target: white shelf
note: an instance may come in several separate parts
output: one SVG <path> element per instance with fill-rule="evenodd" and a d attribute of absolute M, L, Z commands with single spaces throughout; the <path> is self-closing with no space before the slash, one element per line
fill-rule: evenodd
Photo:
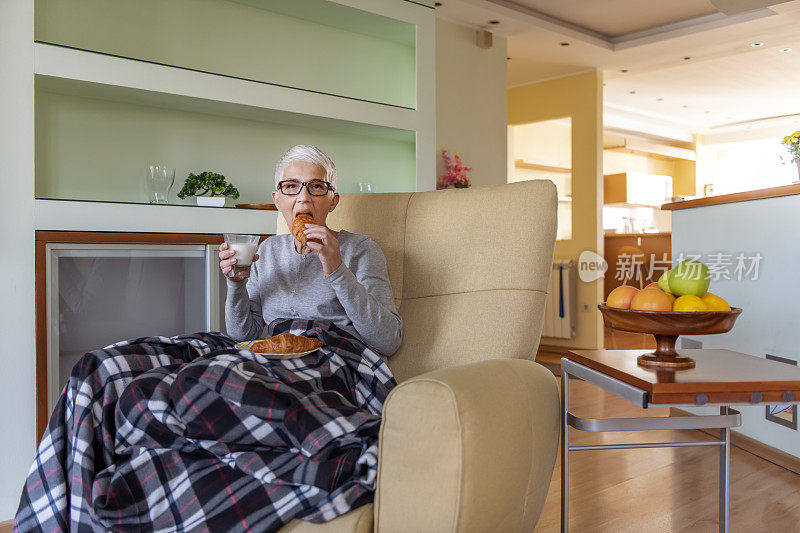
<path fill-rule="evenodd" d="M 335 96 L 174 67 L 40 43 L 34 43 L 34 70 L 40 87 L 45 90 L 87 97 L 122 101 L 273 122 L 289 121 L 294 124 L 341 129 L 360 129 L 365 125 L 374 126 L 363 133 L 380 134 L 374 127 L 387 128 L 385 135 L 405 135 L 413 140 L 413 132 L 427 127 L 427 119 L 417 110 Z"/>
<path fill-rule="evenodd" d="M 149 232 L 162 233 L 214 233 L 275 234 L 277 226 L 278 211 L 229 208 L 209 208 L 192 206 L 131 204 L 108 202 L 56 200 L 36 199 L 34 207 L 34 226 L 36 230 Z"/>

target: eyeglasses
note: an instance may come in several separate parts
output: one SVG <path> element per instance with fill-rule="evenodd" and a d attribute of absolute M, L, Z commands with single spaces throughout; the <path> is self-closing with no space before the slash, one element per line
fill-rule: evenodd
<path fill-rule="evenodd" d="M 299 194 L 304 186 L 306 187 L 310 195 L 315 196 L 323 196 L 333 189 L 332 185 L 328 182 L 320 180 L 314 180 L 307 182 L 302 182 L 294 180 L 287 180 L 278 182 L 278 188 L 284 195 L 294 196 Z"/>

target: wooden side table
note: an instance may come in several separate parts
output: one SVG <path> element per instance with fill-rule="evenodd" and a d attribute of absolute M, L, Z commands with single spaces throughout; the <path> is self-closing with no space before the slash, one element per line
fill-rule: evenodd
<path fill-rule="evenodd" d="M 569 451 L 696 446 L 720 446 L 719 493 L 719 532 L 728 532 L 729 501 L 730 428 L 741 425 L 741 414 L 730 406 L 739 405 L 800 404 L 800 368 L 728 350 L 680 350 L 697 362 L 695 368 L 675 371 L 656 371 L 636 364 L 642 350 L 569 350 L 561 360 L 562 393 L 561 456 L 561 531 L 568 532 L 569 488 Z M 667 407 L 719 406 L 720 414 L 689 417 L 656 417 L 592 419 L 579 417 L 569 412 L 569 376 L 580 378 L 643 408 Z M 704 429 L 720 429 L 719 440 L 570 446 L 568 427 L 593 432 Z"/>

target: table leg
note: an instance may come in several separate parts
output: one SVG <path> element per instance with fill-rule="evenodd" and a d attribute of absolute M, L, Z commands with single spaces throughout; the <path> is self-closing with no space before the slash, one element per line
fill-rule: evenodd
<path fill-rule="evenodd" d="M 567 421 L 567 414 L 569 411 L 569 376 L 564 370 L 562 365 L 561 378 L 561 397 L 562 403 L 561 440 L 561 529 L 562 533 L 567 533 L 568 529 L 569 481 L 569 443 L 568 439 L 569 431 Z"/>
<path fill-rule="evenodd" d="M 720 440 L 724 442 L 720 447 L 719 487 L 719 529 L 720 533 L 728 533 L 729 504 L 729 477 L 730 455 L 730 428 L 720 428 Z M 720 407 L 720 415 L 728 414 L 728 407 Z"/>

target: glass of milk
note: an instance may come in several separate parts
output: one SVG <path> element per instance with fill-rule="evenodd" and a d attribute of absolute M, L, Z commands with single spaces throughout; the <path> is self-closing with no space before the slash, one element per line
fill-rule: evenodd
<path fill-rule="evenodd" d="M 230 249 L 236 253 L 232 256 L 238 260 L 228 275 L 232 277 L 245 275 L 249 277 L 249 271 L 253 258 L 258 248 L 259 235 L 230 234 L 224 234 L 224 239 Z"/>

